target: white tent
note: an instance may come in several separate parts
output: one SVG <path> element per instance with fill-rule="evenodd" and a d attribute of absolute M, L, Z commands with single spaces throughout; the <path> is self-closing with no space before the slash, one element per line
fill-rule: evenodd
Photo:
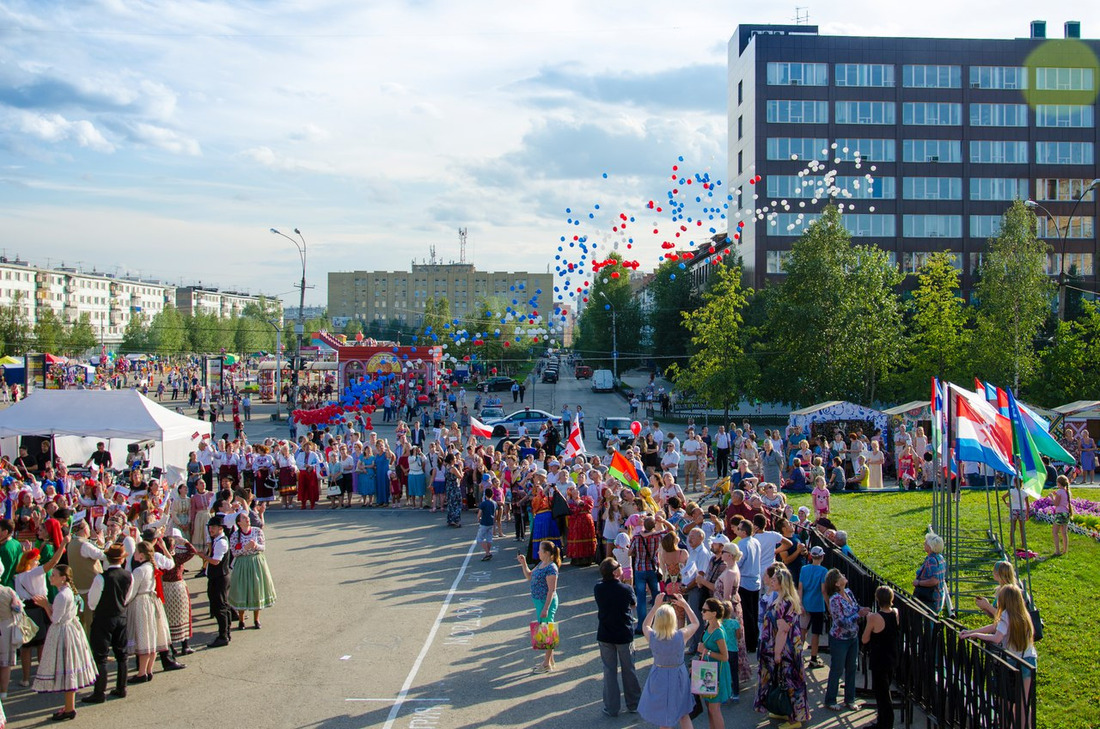
<path fill-rule="evenodd" d="M 150 439 L 156 443 L 149 453 L 150 464 L 180 473 L 185 465 L 190 451 L 195 449 L 201 436 L 212 433 L 209 423 L 182 415 L 161 406 L 133 390 L 38 390 L 23 400 L 0 412 L 0 438 L 6 439 L 1 450 L 10 457 L 15 458 L 18 435 L 54 436 L 57 454 L 66 463 L 84 462 L 94 450 L 97 441 L 106 441 L 116 468 L 123 467 L 127 454 L 127 444 Z"/>

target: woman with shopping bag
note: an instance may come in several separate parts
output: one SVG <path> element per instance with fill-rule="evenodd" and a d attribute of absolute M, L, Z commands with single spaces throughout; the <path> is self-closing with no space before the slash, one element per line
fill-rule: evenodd
<path fill-rule="evenodd" d="M 553 651 L 557 644 L 556 615 L 558 600 L 556 592 L 559 569 L 561 562 L 560 549 L 552 542 L 548 540 L 540 542 L 538 554 L 540 561 L 533 569 L 529 568 L 524 554 L 517 554 L 517 558 L 525 577 L 530 583 L 530 591 L 535 610 L 535 622 L 539 624 L 532 634 L 532 646 L 544 646 L 544 657 L 542 663 L 534 669 L 534 673 L 545 673 L 554 669 Z M 548 623 L 546 629 L 541 626 Z"/>
<path fill-rule="evenodd" d="M 705 622 L 704 635 L 698 647 L 699 661 L 693 662 L 693 676 L 696 663 L 716 664 L 711 670 L 716 674 L 717 684 L 713 695 L 700 695 L 705 705 L 710 729 L 724 729 L 724 721 L 721 711 L 722 704 L 729 700 L 731 693 L 729 654 L 722 625 L 722 621 L 728 617 L 724 603 L 720 600 L 712 597 L 706 600 L 701 609 L 702 617 Z"/>

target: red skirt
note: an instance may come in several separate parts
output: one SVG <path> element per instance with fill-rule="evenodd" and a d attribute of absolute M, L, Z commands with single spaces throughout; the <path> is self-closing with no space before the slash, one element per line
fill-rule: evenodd
<path fill-rule="evenodd" d="M 286 466 L 279 469 L 278 475 L 279 493 L 283 496 L 291 496 L 295 494 L 297 486 L 297 481 L 295 471 L 292 467 Z"/>
<path fill-rule="evenodd" d="M 238 467 L 234 465 L 224 465 L 219 467 L 218 478 L 219 484 L 222 479 L 227 477 L 231 479 L 231 483 L 235 485 L 239 484 L 239 474 Z"/>
<path fill-rule="evenodd" d="M 317 502 L 319 499 L 319 484 L 317 476 L 313 469 L 308 468 L 299 471 L 298 476 L 298 500 L 303 503 L 308 502 Z"/>
<path fill-rule="evenodd" d="M 590 559 L 594 557 L 596 552 L 596 540 L 594 523 L 590 514 L 584 513 L 579 515 L 571 515 L 568 519 L 568 525 L 566 549 L 567 556 L 572 559 Z"/>
<path fill-rule="evenodd" d="M 254 482 L 254 492 L 258 501 L 270 501 L 274 499 L 275 495 L 275 490 L 269 481 L 270 469 L 259 469 L 255 471 Z"/>

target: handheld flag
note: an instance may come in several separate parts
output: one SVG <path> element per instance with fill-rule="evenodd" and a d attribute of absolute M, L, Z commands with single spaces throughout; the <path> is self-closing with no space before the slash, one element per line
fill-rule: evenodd
<path fill-rule="evenodd" d="M 632 462 L 627 459 L 620 452 L 615 451 L 607 473 L 635 491 L 640 489 L 638 474 Z"/>
<path fill-rule="evenodd" d="M 1023 421 L 1020 409 L 1011 391 L 1007 392 L 1008 409 L 1013 431 L 1015 456 L 1019 459 L 1020 473 L 1023 490 L 1031 497 L 1037 499 L 1041 497 L 1043 487 L 1046 477 L 1046 471 L 1041 460 L 1040 452 L 1035 442 Z"/>
<path fill-rule="evenodd" d="M 571 427 L 566 446 L 562 453 L 563 458 L 569 458 L 579 454 L 584 454 L 585 450 L 580 430 L 580 419 L 574 419 Z"/>
<path fill-rule="evenodd" d="M 471 416 L 470 419 L 471 434 L 478 437 L 488 438 L 492 436 L 493 428 L 486 425 L 477 419 Z"/>

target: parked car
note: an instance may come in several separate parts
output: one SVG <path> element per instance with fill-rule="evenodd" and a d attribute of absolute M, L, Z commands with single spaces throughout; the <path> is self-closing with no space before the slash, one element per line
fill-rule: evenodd
<path fill-rule="evenodd" d="M 576 365 L 574 373 L 576 379 L 589 379 L 593 377 L 593 370 L 590 366 L 584 365 Z"/>
<path fill-rule="evenodd" d="M 524 423 L 528 435 L 533 436 L 537 435 L 542 424 L 548 420 L 554 423 L 555 427 L 560 428 L 562 423 L 560 416 L 556 416 L 541 410 L 527 408 L 514 412 L 500 419 L 484 422 L 493 428 L 492 437 L 497 438 L 506 437 L 515 438 L 518 434 L 518 427 L 520 423 Z"/>
<path fill-rule="evenodd" d="M 501 391 L 509 391 L 516 381 L 512 378 L 500 376 L 495 376 L 487 379 L 481 383 L 481 387 L 484 392 Z"/>
<path fill-rule="evenodd" d="M 557 383 L 559 378 L 557 369 L 548 369 L 543 372 L 542 378 L 542 382 L 547 383 Z"/>
<path fill-rule="evenodd" d="M 621 437 L 632 438 L 631 427 L 632 419 L 621 417 L 601 417 L 598 421 L 596 433 L 598 440 L 602 446 L 606 446 L 614 430 Z"/>
<path fill-rule="evenodd" d="M 591 388 L 593 392 L 612 392 L 615 388 L 614 376 L 611 370 L 596 370 L 593 374 Z"/>

